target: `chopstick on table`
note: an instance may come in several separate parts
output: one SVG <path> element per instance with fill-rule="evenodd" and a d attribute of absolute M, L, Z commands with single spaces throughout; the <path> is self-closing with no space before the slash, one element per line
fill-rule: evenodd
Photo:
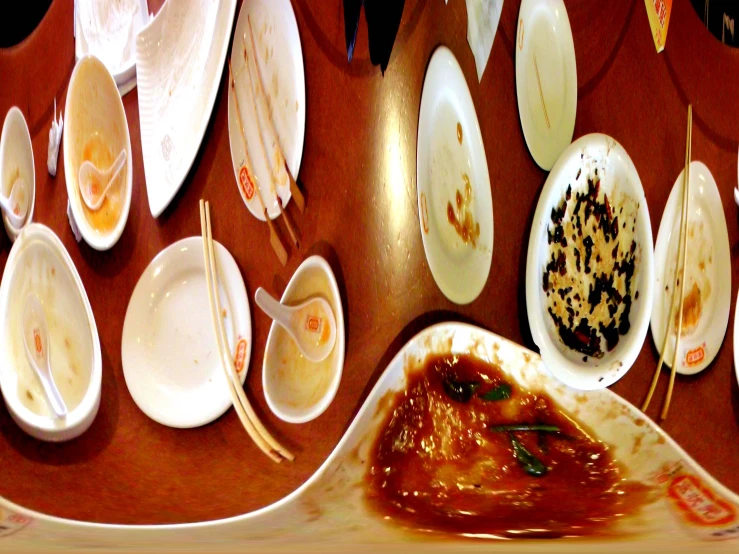
<path fill-rule="evenodd" d="M 687 246 L 689 211 L 690 165 L 692 154 L 692 103 L 688 107 L 688 119 L 686 140 L 685 165 L 683 176 L 683 194 L 680 225 L 680 229 L 672 293 L 668 313 L 665 335 L 659 360 L 647 397 L 642 407 L 642 411 L 646 411 L 653 395 L 664 359 L 668 342 L 672 328 L 673 310 L 680 275 L 682 275 L 682 282 L 680 286 L 680 291 L 678 311 L 678 326 L 668 389 L 660 417 L 661 421 L 666 419 L 671 401 L 679 355 L 680 340 L 682 331 L 685 284 L 686 279 L 685 274 L 687 263 Z M 682 271 L 677 271 L 682 256 Z"/>
<path fill-rule="evenodd" d="M 242 35 L 243 51 L 243 55 L 248 79 L 250 84 L 251 94 L 250 98 L 254 119 L 257 125 L 257 129 L 259 137 L 259 143 L 266 163 L 268 168 L 271 190 L 277 202 L 281 215 L 283 218 L 291 238 L 296 248 L 299 248 L 299 242 L 291 222 L 284 209 L 281 198 L 278 193 L 275 186 L 274 172 L 270 169 L 270 163 L 259 124 L 259 118 L 255 99 L 256 93 L 256 89 L 251 74 L 245 40 Z M 279 146 L 279 139 L 277 141 Z"/>
<path fill-rule="evenodd" d="M 268 120 L 273 135 L 277 142 L 280 155 L 290 182 L 290 186 L 291 194 L 300 212 L 304 213 L 305 201 L 304 197 L 290 171 L 275 128 L 272 113 L 266 105 L 266 98 L 264 94 L 264 87 L 259 66 L 259 59 L 250 18 L 250 15 L 247 16 L 253 55 L 254 53 L 255 69 L 260 95 L 264 102 L 266 111 L 268 112 Z M 246 48 L 245 39 L 242 37 L 244 41 L 244 48 Z"/>
<path fill-rule="evenodd" d="M 221 312 L 220 298 L 218 292 L 218 275 L 213 243 L 209 204 L 200 199 L 200 208 L 201 230 L 203 238 L 205 273 L 212 318 L 219 352 L 234 407 L 246 431 L 261 450 L 274 461 L 278 463 L 284 459 L 292 461 L 294 456 L 277 442 L 265 428 L 256 415 L 244 391 L 236 370 L 233 358 L 228 347 L 228 343 Z"/>
<path fill-rule="evenodd" d="M 229 58 L 229 76 L 236 107 L 236 112 L 244 150 L 245 160 L 246 178 L 251 184 L 253 189 L 255 189 L 257 198 L 269 229 L 270 241 L 272 247 L 282 265 L 285 266 L 287 262 L 287 253 L 285 248 L 275 229 L 274 224 L 268 214 L 257 179 L 252 167 L 249 156 L 247 143 L 238 100 L 237 92 L 235 88 L 235 82 L 231 65 L 231 61 Z"/>

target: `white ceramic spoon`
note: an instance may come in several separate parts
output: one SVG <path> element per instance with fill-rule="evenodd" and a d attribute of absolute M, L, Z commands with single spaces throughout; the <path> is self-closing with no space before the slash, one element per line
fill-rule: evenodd
<path fill-rule="evenodd" d="M 57 417 L 61 418 L 67 416 L 67 408 L 54 381 L 50 365 L 50 349 L 46 319 L 43 309 L 37 297 L 33 294 L 29 294 L 26 298 L 23 311 L 23 335 L 26 354 L 31 366 L 40 380 L 48 401 Z"/>
<path fill-rule="evenodd" d="M 22 178 L 18 178 L 14 183 L 11 190 L 9 199 L 0 194 L 0 207 L 5 212 L 12 227 L 16 229 L 20 229 L 24 223 L 27 212 L 27 202 L 20 202 L 20 198 L 27 198 L 27 188 L 25 182 Z"/>
<path fill-rule="evenodd" d="M 100 171 L 91 161 L 85 161 L 81 166 L 79 172 L 79 182 L 80 190 L 83 200 L 90 210 L 94 211 L 100 209 L 107 193 L 123 167 L 126 160 L 126 150 L 123 149 L 114 162 L 106 171 Z"/>
<path fill-rule="evenodd" d="M 336 338 L 336 321 L 331 307 L 327 301 L 322 298 L 313 298 L 297 306 L 291 307 L 283 305 L 261 287 L 256 290 L 255 299 L 258 306 L 277 323 L 281 325 L 292 338 L 307 359 L 314 362 L 319 362 L 325 359 L 332 351 Z"/>

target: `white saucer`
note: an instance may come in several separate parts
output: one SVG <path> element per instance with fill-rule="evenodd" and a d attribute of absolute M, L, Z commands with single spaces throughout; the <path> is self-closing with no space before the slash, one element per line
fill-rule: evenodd
<path fill-rule="evenodd" d="M 301 162 L 305 135 L 306 105 L 305 81 L 302 48 L 296 19 L 290 0 L 246 0 L 243 4 L 235 27 L 234 38 L 230 52 L 239 104 L 251 162 L 271 220 L 281 214 L 275 197 L 271 192 L 269 171 L 272 166 L 267 164 L 259 142 L 258 127 L 254 122 L 250 85 L 246 72 L 243 57 L 243 40 L 244 34 L 248 53 L 252 52 L 248 22 L 250 15 L 259 54 L 259 65 L 266 94 L 269 98 L 275 128 L 292 175 L 297 178 Z M 228 92 L 228 121 L 231 158 L 237 184 L 243 200 L 252 214 L 264 222 L 264 215 L 255 193 L 240 177 L 241 169 L 244 164 L 243 139 L 239 128 L 233 91 L 229 81 Z M 267 141 L 271 135 L 266 113 L 262 111 L 261 104 L 258 100 L 256 104 L 268 153 L 272 152 Z M 285 206 L 291 198 L 289 182 L 285 180 L 276 189 Z M 254 87 L 258 87 L 258 82 L 254 80 Z"/>
<path fill-rule="evenodd" d="M 133 292 L 124 321 L 121 351 L 124 377 L 131 395 L 141 410 L 154 420 L 170 427 L 189 428 L 204 425 L 218 418 L 231 406 L 232 402 L 218 352 L 210 311 L 203 260 L 202 237 L 191 237 L 172 244 L 156 256 L 143 273 Z M 220 286 L 219 290 L 230 351 L 236 356 L 236 345 L 246 341 L 236 358 L 242 384 L 248 369 L 252 335 L 250 309 L 243 279 L 234 259 L 222 245 L 215 243 Z"/>
<path fill-rule="evenodd" d="M 520 8 L 516 40 L 516 84 L 519 114 L 524 136 L 530 152 L 536 163 L 544 170 L 550 170 L 560 155 L 572 141 L 576 117 L 577 99 L 577 73 L 573 37 L 566 9 L 562 0 L 523 0 Z"/>
<path fill-rule="evenodd" d="M 724 339 L 728 324 L 731 298 L 731 255 L 726 222 L 717 185 L 710 171 L 703 163 L 693 161 L 690 170 L 690 206 L 688 222 L 694 233 L 688 240 L 688 266 L 685 293 L 686 297 L 694 281 L 710 282 L 710 293 L 707 298 L 702 298 L 703 310 L 700 320 L 693 331 L 681 337 L 679 357 L 680 361 L 676 371 L 681 374 L 690 375 L 700 372 L 710 364 L 717 354 Z M 652 336 L 660 354 L 664 339 L 665 327 L 665 317 L 672 293 L 682 200 L 683 174 L 682 170 L 672 189 L 663 214 L 655 246 L 655 293 L 651 321 Z M 670 367 L 673 361 L 676 330 L 673 326 L 664 361 Z M 704 271 L 696 270 L 702 260 L 704 264 Z M 699 283 L 702 292 L 706 285 Z"/>
<path fill-rule="evenodd" d="M 480 294 L 487 280 L 491 265 L 493 245 L 493 210 L 490 181 L 484 146 L 474 105 L 463 73 L 455 57 L 448 48 L 441 46 L 433 54 L 426 73 L 422 95 L 419 119 L 417 154 L 417 186 L 419 217 L 425 254 L 436 283 L 447 298 L 458 304 L 469 304 Z M 456 191 L 465 189 L 463 174 L 468 175 L 472 191 L 471 209 L 474 221 L 480 224 L 480 235 L 475 246 L 464 242 L 447 219 L 448 202 L 455 204 Z M 458 141 L 457 124 L 462 127 L 462 144 Z"/>

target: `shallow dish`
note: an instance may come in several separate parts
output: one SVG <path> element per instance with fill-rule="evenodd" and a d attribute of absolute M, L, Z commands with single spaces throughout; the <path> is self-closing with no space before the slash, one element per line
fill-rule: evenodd
<path fill-rule="evenodd" d="M 243 58 L 243 36 L 251 53 L 248 19 L 250 15 L 259 54 L 259 65 L 277 134 L 292 175 L 297 178 L 301 163 L 305 134 L 306 104 L 304 64 L 299 32 L 294 12 L 289 0 L 248 0 L 242 5 L 236 25 L 230 53 L 234 72 L 235 85 L 251 162 L 262 192 L 269 216 L 272 220 L 280 215 L 279 207 L 269 185 L 271 167 L 264 158 L 257 133 L 260 127 L 253 122 L 252 94 Z M 264 215 L 254 191 L 249 189 L 242 174 L 245 159 L 243 141 L 239 127 L 233 88 L 228 86 L 228 122 L 231 157 L 234 173 L 242 199 L 254 217 L 264 221 Z M 278 169 L 276 189 L 285 207 L 291 198 L 289 183 L 283 170 Z M 271 135 L 265 112 L 261 126 L 265 139 Z M 261 103 L 257 102 L 258 111 L 262 114 Z M 259 86 L 255 79 L 254 86 Z"/>
<path fill-rule="evenodd" d="M 63 139 L 64 166 L 67 191 L 72 213 L 84 240 L 95 250 L 108 250 L 118 241 L 126 225 L 131 203 L 133 180 L 132 150 L 126 114 L 115 82 L 103 63 L 93 56 L 86 56 L 77 63 L 71 77 L 67 93 Z M 79 170 L 84 161 L 90 160 L 102 171 L 107 170 L 123 148 L 127 153 L 125 165 L 111 187 L 101 208 L 94 212 L 89 210 L 82 199 L 79 187 Z"/>
<path fill-rule="evenodd" d="M 677 373 L 690 375 L 700 372 L 712 362 L 722 345 L 728 325 L 731 297 L 731 255 L 726 222 L 717 185 L 710 171 L 703 163 L 693 161 L 690 167 L 690 192 L 688 225 L 687 260 L 683 324 Z M 656 348 L 660 354 L 664 343 L 666 318 L 673 290 L 683 190 L 684 170 L 677 178 L 666 204 L 655 245 L 655 294 L 651 320 L 651 329 Z M 674 319 L 664 361 L 670 367 L 673 362 L 677 327 Z M 688 314 L 688 308 L 692 308 L 692 314 Z M 699 311 L 697 322 L 693 321 Z M 679 306 L 676 302 L 675 313 Z"/>
<path fill-rule="evenodd" d="M 20 109 L 14 106 L 8 112 L 5 118 L 0 139 L 0 184 L 3 195 L 8 198 L 17 177 L 23 178 L 29 190 L 30 196 L 26 218 L 24 224 L 26 225 L 32 221 L 35 202 L 35 171 L 33 149 L 30 135 L 26 121 Z M 15 241 L 20 231 L 11 225 L 4 211 L 2 217 L 6 231 L 11 241 Z"/>
<path fill-rule="evenodd" d="M 137 35 L 136 54 L 141 142 L 147 193 L 151 214 L 157 218 L 169 204 L 183 183 L 194 161 L 203 139 L 220 85 L 235 14 L 236 0 L 190 0 L 175 2 L 166 2 L 147 26 Z"/>
<path fill-rule="evenodd" d="M 428 66 L 423 88 L 418 125 L 417 174 L 418 210 L 425 254 L 434 279 L 444 295 L 457 304 L 469 304 L 478 296 L 484 287 L 490 271 L 493 247 L 493 210 L 489 172 L 482 137 L 473 102 L 463 73 L 455 57 L 448 48 L 441 46 L 434 52 Z M 464 214 L 469 214 L 469 225 L 454 225 L 465 219 Z M 478 236 L 472 240 L 461 235 L 469 231 Z"/>
<path fill-rule="evenodd" d="M 89 428 L 97 413 L 101 394 L 102 362 L 99 338 L 95 321 L 83 284 L 69 255 L 58 237 L 48 228 L 39 224 L 30 224 L 22 230 L 10 253 L 0 288 L 0 313 L 5 314 L 0 323 L 0 388 L 11 416 L 24 431 L 38 439 L 50 441 L 64 441 L 77 437 Z M 41 300 L 49 326 L 51 364 L 56 383 L 70 411 L 65 418 L 58 419 L 53 416 L 43 394 L 41 386 L 29 365 L 24 350 L 20 322 L 24 298 L 33 291 Z"/>
<path fill-rule="evenodd" d="M 333 310 L 337 327 L 335 345 L 327 358 L 319 363 L 309 362 L 298 350 L 293 340 L 281 326 L 273 322 L 270 329 L 265 350 L 262 377 L 264 394 L 268 405 L 274 414 L 283 420 L 292 423 L 303 423 L 314 419 L 323 413 L 333 400 L 339 387 L 343 370 L 345 350 L 345 334 L 343 310 L 338 287 L 334 274 L 326 260 L 319 256 L 311 256 L 302 263 L 291 278 L 281 299 L 282 304 L 293 306 L 314 297 L 321 297 L 328 301 Z"/>
<path fill-rule="evenodd" d="M 566 8 L 562 0 L 523 0 L 520 7 L 515 49 L 516 53 L 515 65 L 517 98 L 521 125 L 528 148 L 535 162 L 544 170 L 550 170 L 560 155 L 572 141 L 577 110 L 577 73 L 573 38 Z"/>
<path fill-rule="evenodd" d="M 526 300 L 529 323 L 534 341 L 540 350 L 543 362 L 559 380 L 572 387 L 588 390 L 610 386 L 629 370 L 640 351 L 647 332 L 652 305 L 654 282 L 654 257 L 650 220 L 646 201 L 640 179 L 631 159 L 621 145 L 607 135 L 593 134 L 579 138 L 562 154 L 553 168 L 542 190 L 532 224 L 528 247 L 526 277 Z M 588 356 L 585 361 L 583 354 L 564 345 L 547 310 L 547 297 L 543 285 L 544 269 L 549 260 L 548 233 L 552 224 L 552 210 L 561 204 L 570 185 L 573 196 L 587 187 L 587 179 L 597 168 L 599 172 L 601 190 L 613 197 L 613 191 L 626 195 L 637 205 L 633 236 L 636 241 L 634 283 L 628 333 L 622 335 L 615 348 L 605 353 L 601 359 Z"/>
<path fill-rule="evenodd" d="M 210 310 L 204 266 L 202 237 L 191 237 L 176 242 L 158 254 L 144 271 L 135 288 L 128 306 L 123 327 L 121 354 L 124 378 L 133 399 L 144 413 L 161 424 L 178 428 L 189 428 L 204 425 L 218 418 L 233 404 L 219 355 Z M 250 357 L 252 334 L 249 304 L 243 279 L 234 259 L 225 247 L 215 242 L 215 252 L 219 281 L 219 292 L 229 349 L 234 357 L 241 382 L 245 379 Z"/>

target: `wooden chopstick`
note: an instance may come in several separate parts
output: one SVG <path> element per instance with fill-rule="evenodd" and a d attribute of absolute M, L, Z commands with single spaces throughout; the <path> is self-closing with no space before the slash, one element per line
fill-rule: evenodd
<path fill-rule="evenodd" d="M 223 320 L 220 316 L 221 312 L 220 298 L 218 292 L 218 275 L 213 243 L 209 204 L 201 199 L 200 205 L 201 219 L 201 229 L 203 233 L 206 276 L 211 307 L 211 313 L 216 334 L 219 351 L 235 409 L 247 432 L 262 451 L 279 464 L 284 458 L 291 461 L 295 458 L 290 452 L 279 444 L 265 428 L 254 412 L 241 384 L 235 365 L 228 346 Z"/>
<path fill-rule="evenodd" d="M 257 197 L 269 229 L 270 241 L 272 247 L 282 265 L 285 266 L 287 262 L 287 253 L 285 248 L 275 229 L 274 224 L 268 214 L 256 176 L 253 171 L 248 152 L 248 148 L 238 100 L 237 92 L 235 88 L 235 82 L 231 65 L 231 61 L 229 58 L 229 76 L 236 107 L 236 112 L 241 136 L 245 154 L 245 166 L 247 178 L 256 192 Z"/>
<path fill-rule="evenodd" d="M 683 259 L 683 281 L 679 304 L 678 334 L 677 334 L 668 392 L 661 416 L 661 420 L 666 417 L 671 399 L 674 382 L 682 323 L 683 300 L 685 280 L 685 269 L 687 236 L 689 176 L 692 144 L 692 105 L 688 106 L 688 124 L 686 138 L 685 169 L 683 175 L 683 199 L 681 211 L 680 229 L 672 291 L 668 312 L 665 334 L 658 364 L 653 377 L 647 397 L 642 407 L 642 411 L 646 411 L 649 405 L 655 390 L 666 353 L 667 346 L 672 329 L 673 313 L 680 272 L 678 270 L 681 254 Z"/>
<path fill-rule="evenodd" d="M 258 128 L 259 142 L 263 156 L 268 167 L 268 171 L 270 178 L 270 184 L 271 190 L 276 199 L 281 215 L 283 218 L 291 238 L 296 248 L 299 248 L 299 242 L 290 220 L 285 213 L 281 198 L 276 189 L 274 179 L 274 173 L 270 168 L 270 161 L 266 151 L 263 137 L 260 129 Z M 244 62 L 252 94 L 250 96 L 253 115 L 255 121 L 259 126 L 259 120 L 255 98 L 256 94 L 256 90 L 253 81 L 250 70 L 245 40 L 243 36 L 242 37 Z"/>
<path fill-rule="evenodd" d="M 291 193 L 300 212 L 304 213 L 305 201 L 304 197 L 291 173 L 279 140 L 269 106 L 265 106 L 268 116 L 269 124 L 273 135 L 277 141 L 280 155 L 284 163 L 285 170 L 289 178 Z M 250 15 L 247 16 L 253 54 L 255 61 L 255 65 L 260 94 L 266 105 L 266 98 L 264 94 L 264 87 L 259 66 L 259 59 L 250 18 Z"/>

